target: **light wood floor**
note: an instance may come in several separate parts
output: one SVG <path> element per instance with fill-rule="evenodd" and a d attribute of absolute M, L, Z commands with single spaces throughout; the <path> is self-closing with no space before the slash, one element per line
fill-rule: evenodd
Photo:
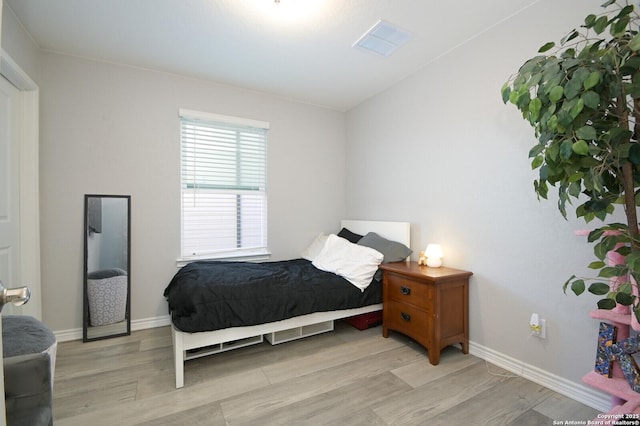
<path fill-rule="evenodd" d="M 336 331 L 275 346 L 265 343 L 187 362 L 185 370 L 185 387 L 176 391 L 174 385 L 170 331 L 168 327 L 137 331 L 130 336 L 87 343 L 76 341 L 59 343 L 55 373 L 54 400 L 55 425 L 294 425 L 552 425 L 554 420 L 589 420 L 595 418 L 597 411 L 522 378 L 502 377 L 508 373 L 471 355 L 464 355 L 455 347 L 444 349 L 439 366 L 429 365 L 426 350 L 402 335 L 393 332 L 388 339 L 382 338 L 380 326 L 361 332 L 342 322 L 336 322 Z"/>

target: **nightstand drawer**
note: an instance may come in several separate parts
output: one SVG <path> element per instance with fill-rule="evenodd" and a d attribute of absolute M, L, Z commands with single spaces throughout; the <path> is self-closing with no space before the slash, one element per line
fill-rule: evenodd
<path fill-rule="evenodd" d="M 392 298 L 402 302 L 410 303 L 416 306 L 428 306 L 432 299 L 432 293 L 431 286 L 414 281 L 398 275 L 390 274 L 387 277 L 387 284 L 385 288 L 386 292 L 387 292 L 386 297 Z"/>
<path fill-rule="evenodd" d="M 424 335 L 429 326 L 430 315 L 428 309 L 427 311 L 415 308 L 415 307 L 391 300 L 388 300 L 383 307 L 383 319 L 389 328 L 399 331 L 411 336 Z"/>

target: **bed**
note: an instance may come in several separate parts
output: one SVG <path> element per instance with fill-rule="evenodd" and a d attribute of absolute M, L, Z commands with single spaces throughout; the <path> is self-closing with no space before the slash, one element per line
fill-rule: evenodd
<path fill-rule="evenodd" d="M 322 256 L 315 253 L 313 263 L 305 258 L 278 262 L 249 263 L 245 262 L 192 262 L 179 270 L 165 290 L 171 314 L 176 389 L 184 386 L 184 363 L 189 360 L 267 341 L 273 345 L 333 330 L 335 320 L 382 310 L 381 281 L 374 279 L 360 280 L 352 274 L 346 280 L 342 270 L 330 273 L 330 265 L 324 270 L 323 260 L 333 255 L 349 258 L 348 254 L 333 251 L 327 254 L 325 249 Z M 393 241 L 398 246 L 410 247 L 410 224 L 406 222 L 387 222 L 342 220 L 341 227 L 355 234 L 378 237 L 383 241 Z M 322 239 L 321 243 L 325 248 L 331 243 L 350 245 L 334 235 Z M 268 296 L 268 303 L 250 304 L 251 300 Z M 318 237 L 307 250 L 318 250 Z M 226 287 L 211 283 L 214 277 L 216 281 L 225 281 Z M 322 295 L 314 289 L 322 288 Z"/>

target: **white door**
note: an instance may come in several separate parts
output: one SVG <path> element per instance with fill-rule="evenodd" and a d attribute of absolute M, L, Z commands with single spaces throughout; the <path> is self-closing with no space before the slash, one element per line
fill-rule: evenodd
<path fill-rule="evenodd" d="M 25 286 L 29 286 L 33 293 L 29 304 L 19 307 L 7 305 L 1 314 L 17 314 L 30 315 L 41 320 L 40 259 L 39 237 L 38 138 L 38 88 L 3 50 L 0 57 L 0 236 L 0 278 L 6 288 Z M 7 80 L 4 75 L 10 75 L 11 79 Z"/>
<path fill-rule="evenodd" d="M 19 146 L 16 140 L 18 121 L 18 105 L 19 91 L 0 75 L 0 279 L 6 287 L 16 287 L 21 285 L 20 241 L 19 166 L 20 159 L 19 154 Z"/>
<path fill-rule="evenodd" d="M 21 269 L 20 262 L 19 186 L 19 150 L 14 135 L 17 129 L 17 108 L 19 91 L 0 75 L 0 279 L 6 287 L 18 286 L 21 281 L 20 273 Z M 5 413 L 4 397 L 0 397 L 0 424 L 6 424 Z M 3 369 L 0 367 L 0 395 L 4 396 L 4 384 Z M 0 337 L 0 361 L 2 352 L 2 341 Z M 0 330 L 2 325 L 0 316 Z"/>
<path fill-rule="evenodd" d="M 4 51 L 0 49 L 0 279 L 5 287 L 10 288 L 29 286 L 33 292 L 32 300 L 23 307 L 16 307 L 11 304 L 5 305 L 2 313 L 26 314 L 41 319 L 39 238 L 38 137 L 38 117 L 39 91 L 37 86 Z M 0 397 L 0 426 L 6 423 L 4 398 Z M 3 369 L 0 368 L 0 395 L 4 395 L 4 384 Z M 0 338 L 0 367 L 2 361 L 2 342 Z M 2 0 L 0 0 L 0 19 L 2 15 Z M 11 83 L 2 76 L 7 76 Z M 2 324 L 0 315 L 0 330 Z"/>
<path fill-rule="evenodd" d="M 0 280 L 5 288 L 22 287 L 28 280 L 32 288 L 39 292 L 39 257 L 36 253 L 38 228 L 37 223 L 38 215 L 34 208 L 33 199 L 37 198 L 37 186 L 29 185 L 37 179 L 37 171 L 33 171 L 35 155 L 27 155 L 38 139 L 24 136 L 30 133 L 26 130 L 29 124 L 34 125 L 35 121 L 27 119 L 34 116 L 26 111 L 25 106 L 29 105 L 33 108 L 34 102 L 25 102 L 27 92 L 21 92 L 0 74 Z M 12 304 L 5 304 L 2 313 L 29 314 L 40 318 L 39 305 L 32 309 L 17 307 Z M 5 424 L 5 409 L 4 398 L 0 396 L 0 426 Z M 0 367 L 0 395 L 4 396 L 4 384 L 3 369 Z M 21 208 L 26 205 L 35 211 L 25 215 Z M 0 363 L 2 360 L 2 341 L 0 337 Z M 0 315 L 0 331 L 3 319 Z M 6 58 L 2 58 L 2 62 L 6 64 Z"/>

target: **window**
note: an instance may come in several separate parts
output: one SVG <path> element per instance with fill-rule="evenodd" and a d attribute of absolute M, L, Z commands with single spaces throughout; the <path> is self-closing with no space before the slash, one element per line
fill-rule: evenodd
<path fill-rule="evenodd" d="M 215 115 L 180 109 L 181 133 L 181 187 L 182 209 L 182 258 L 195 258 L 255 257 L 267 254 L 267 202 L 266 179 L 266 150 L 268 123 L 234 117 Z"/>

